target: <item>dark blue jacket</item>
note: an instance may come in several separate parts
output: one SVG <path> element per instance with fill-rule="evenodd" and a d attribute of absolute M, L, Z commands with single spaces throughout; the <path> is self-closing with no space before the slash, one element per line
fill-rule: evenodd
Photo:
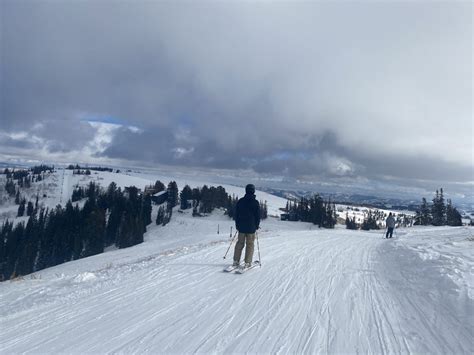
<path fill-rule="evenodd" d="M 256 199 L 254 194 L 246 194 L 243 198 L 239 199 L 236 206 L 235 217 L 236 226 L 237 230 L 241 233 L 254 233 L 259 228 L 260 220 L 260 207 L 258 202 Z"/>

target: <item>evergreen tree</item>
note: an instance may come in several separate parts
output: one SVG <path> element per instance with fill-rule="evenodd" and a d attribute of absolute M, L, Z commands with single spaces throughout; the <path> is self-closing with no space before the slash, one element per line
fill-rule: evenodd
<path fill-rule="evenodd" d="M 377 221 L 375 217 L 373 215 L 372 211 L 369 210 L 363 222 L 362 223 L 361 228 L 362 230 L 366 230 L 379 229 L 379 226 L 377 225 Z"/>
<path fill-rule="evenodd" d="M 192 191 L 192 197 L 193 201 L 196 201 L 196 205 L 192 207 L 197 207 L 199 204 L 201 200 L 201 190 L 198 188 L 193 188 Z"/>
<path fill-rule="evenodd" d="M 346 213 L 346 217 L 345 221 L 346 229 L 354 230 L 358 229 L 355 221 L 355 217 L 351 218 L 349 218 L 348 213 Z"/>
<path fill-rule="evenodd" d="M 73 191 L 71 199 L 72 199 L 72 202 L 75 202 L 81 200 L 85 195 L 83 188 L 78 186 Z"/>
<path fill-rule="evenodd" d="M 212 199 L 211 192 L 207 185 L 204 185 L 201 190 L 200 213 L 208 213 L 212 212 Z"/>
<path fill-rule="evenodd" d="M 52 254 L 54 247 L 54 234 L 56 222 L 55 210 L 53 209 L 48 213 L 46 218 L 44 231 L 41 236 L 40 240 L 39 255 L 37 265 L 37 271 L 53 265 Z"/>
<path fill-rule="evenodd" d="M 130 212 L 127 210 L 122 214 L 122 218 L 120 223 L 116 245 L 119 248 L 124 248 L 128 247 L 132 245 L 133 236 L 133 217 Z"/>
<path fill-rule="evenodd" d="M 447 200 L 446 213 L 447 217 L 446 219 L 447 225 L 452 226 L 462 226 L 462 217 L 460 213 L 458 211 L 452 204 L 451 200 L 449 199 Z"/>
<path fill-rule="evenodd" d="M 41 241 L 44 233 L 46 220 L 47 216 L 47 211 L 43 210 L 42 208 L 39 212 L 39 214 L 38 221 L 36 225 L 36 233 L 37 235 L 35 236 L 37 241 L 37 250 L 33 266 L 33 271 L 37 271 L 39 270 L 38 266 L 38 262 L 41 248 Z M 36 211 L 35 214 L 37 213 Z"/>
<path fill-rule="evenodd" d="M 167 203 L 167 205 L 166 209 L 164 213 L 163 221 L 162 225 L 164 226 L 170 222 L 172 215 L 173 210 L 172 209 L 171 204 Z"/>
<path fill-rule="evenodd" d="M 5 185 L 5 189 L 9 196 L 11 197 L 15 196 L 17 191 L 16 190 L 15 184 L 13 181 L 13 179 L 8 179 L 7 177 L 7 181 Z"/>
<path fill-rule="evenodd" d="M 425 198 L 422 198 L 422 203 L 419 210 L 417 212 L 415 218 L 415 225 L 430 225 L 432 220 L 431 211 L 430 207 L 429 207 Z"/>
<path fill-rule="evenodd" d="M 334 203 L 333 205 L 330 200 L 324 204 L 323 215 L 324 216 L 323 220 L 322 227 L 327 228 L 334 228 L 337 222 L 337 218 L 336 216 Z"/>
<path fill-rule="evenodd" d="M 96 206 L 94 207 L 87 217 L 85 217 L 85 233 L 86 237 L 84 245 L 83 255 L 81 256 L 85 257 L 98 254 L 103 252 L 105 243 L 105 212 L 101 209 Z"/>
<path fill-rule="evenodd" d="M 183 189 L 180 194 L 180 208 L 183 210 L 185 210 L 191 207 L 188 202 L 190 200 L 192 200 L 193 195 L 192 190 L 189 185 L 185 185 Z"/>
<path fill-rule="evenodd" d="M 164 221 L 165 214 L 165 210 L 163 206 L 161 206 L 158 208 L 156 220 L 156 225 L 162 225 Z"/>
<path fill-rule="evenodd" d="M 109 206 L 113 204 L 113 203 L 116 198 L 117 192 L 118 192 L 116 183 L 115 182 L 111 182 L 108 187 L 107 190 L 106 194 Z"/>
<path fill-rule="evenodd" d="M 172 209 L 174 207 L 178 204 L 178 187 L 175 181 L 171 181 L 168 185 L 168 190 L 167 188 L 168 194 L 168 202 Z"/>
<path fill-rule="evenodd" d="M 18 189 L 16 193 L 15 200 L 15 204 L 18 205 L 19 205 L 21 201 L 20 196 L 20 190 Z"/>
<path fill-rule="evenodd" d="M 9 278 L 8 271 L 7 273 L 8 266 L 6 244 L 10 236 L 11 231 L 13 227 L 13 223 L 9 223 L 7 219 L 3 224 L 0 230 L 0 281 L 3 281 Z"/>
<path fill-rule="evenodd" d="M 17 264 L 16 271 L 17 276 L 31 274 L 34 270 L 34 266 L 35 260 L 37 256 L 38 250 L 38 241 L 37 222 L 36 215 L 32 215 L 29 219 L 24 232 L 23 244 L 19 252 L 19 256 Z"/>
<path fill-rule="evenodd" d="M 151 219 L 152 210 L 151 197 L 148 193 L 143 199 L 143 219 L 144 227 L 152 223 L 152 217 Z"/>
<path fill-rule="evenodd" d="M 84 222 L 83 213 L 76 204 L 73 210 L 73 214 L 75 223 L 75 227 L 72 240 L 73 245 L 72 246 L 72 260 L 76 260 L 81 258 L 83 253 L 85 240 L 86 238 L 84 225 L 83 220 Z"/>
<path fill-rule="evenodd" d="M 63 209 L 60 204 L 56 206 L 54 213 L 54 217 L 52 221 L 51 240 L 51 245 L 52 245 L 50 258 L 47 267 L 61 264 L 67 260 L 65 253 L 66 253 L 64 246 L 66 244 L 65 239 L 67 220 L 66 222 Z"/>
<path fill-rule="evenodd" d="M 95 200 L 97 197 L 99 193 L 99 189 L 97 185 L 92 181 L 91 181 L 88 186 L 85 195 L 89 200 Z"/>
<path fill-rule="evenodd" d="M 157 193 L 165 190 L 166 188 L 164 184 L 159 180 L 158 179 L 155 183 L 154 188 L 155 193 Z"/>
<path fill-rule="evenodd" d="M 34 211 L 34 207 L 32 202 L 30 200 L 27 205 L 27 209 L 26 210 L 27 216 L 32 216 L 32 215 Z"/>
<path fill-rule="evenodd" d="M 14 252 L 15 242 L 13 232 L 13 222 L 9 222 L 8 220 L 3 223 L 0 235 L 0 247 L 1 251 L 0 256 L 0 280 L 8 280 L 13 272 L 12 261 L 12 257 Z"/>
<path fill-rule="evenodd" d="M 434 198 L 433 197 L 432 214 L 432 224 L 436 226 L 441 226 L 446 224 L 446 208 L 443 195 L 443 190 L 441 187 L 440 192 L 436 189 L 436 194 Z"/>
<path fill-rule="evenodd" d="M 20 203 L 17 214 L 17 217 L 21 217 L 23 216 L 25 212 L 25 208 L 26 200 L 22 199 L 22 201 Z"/>
<path fill-rule="evenodd" d="M 39 196 L 37 193 L 35 203 L 35 214 L 38 210 L 38 204 L 39 200 Z"/>
<path fill-rule="evenodd" d="M 18 223 L 12 230 L 9 234 L 7 238 L 5 247 L 7 256 L 7 263 L 5 273 L 7 279 L 14 278 L 18 276 L 17 269 L 18 262 L 25 244 L 24 233 L 25 228 L 24 223 Z"/>

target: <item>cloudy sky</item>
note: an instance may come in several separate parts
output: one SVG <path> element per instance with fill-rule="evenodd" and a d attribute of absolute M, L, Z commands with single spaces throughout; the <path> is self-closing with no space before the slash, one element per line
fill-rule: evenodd
<path fill-rule="evenodd" d="M 414 186 L 429 182 L 434 186 L 452 184 L 461 193 L 473 191 L 473 117 L 472 26 L 473 6 L 471 2 L 343 1 L 326 2 L 222 1 L 20 1 L 0 0 L 0 81 L 0 160 L 47 160 L 91 162 L 124 161 L 138 164 L 245 170 L 268 176 L 281 176 L 309 181 L 381 181 Z"/>

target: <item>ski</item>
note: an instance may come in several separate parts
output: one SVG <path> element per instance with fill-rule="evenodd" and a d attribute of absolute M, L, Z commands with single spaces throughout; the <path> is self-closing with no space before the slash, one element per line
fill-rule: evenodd
<path fill-rule="evenodd" d="M 242 266 L 240 265 L 237 266 L 231 265 L 227 267 L 222 271 L 229 273 L 234 271 L 240 268 Z"/>
<path fill-rule="evenodd" d="M 257 260 L 253 262 L 250 267 L 239 267 L 236 271 L 237 274 L 243 274 L 248 271 L 258 266 L 260 266 L 260 262 Z"/>

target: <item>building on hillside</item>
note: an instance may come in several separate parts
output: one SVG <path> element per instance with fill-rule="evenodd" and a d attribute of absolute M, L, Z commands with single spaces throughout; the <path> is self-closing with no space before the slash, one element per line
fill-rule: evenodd
<path fill-rule="evenodd" d="M 152 202 L 158 205 L 159 205 L 167 201 L 168 197 L 168 191 L 166 190 L 164 190 L 154 194 L 151 196 Z"/>
<path fill-rule="evenodd" d="M 292 211 L 288 212 L 290 213 L 284 213 L 280 214 L 280 220 L 285 221 L 298 221 L 298 217 L 296 213 Z"/>

